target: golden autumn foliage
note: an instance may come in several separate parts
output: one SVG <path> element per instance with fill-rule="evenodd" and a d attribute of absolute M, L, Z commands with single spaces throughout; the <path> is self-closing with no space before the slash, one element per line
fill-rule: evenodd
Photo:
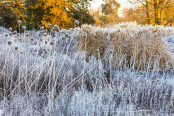
<path fill-rule="evenodd" d="M 139 23 L 140 24 L 150 24 L 155 25 L 155 24 L 168 26 L 172 26 L 174 21 L 174 1 L 172 0 L 131 0 L 131 3 L 137 3 L 141 4 L 135 9 L 132 8 L 124 9 L 124 15 L 128 22 L 129 21 L 135 21 Z"/>
<path fill-rule="evenodd" d="M 48 24 L 50 23 L 54 25 L 55 24 L 59 25 L 61 29 L 62 28 L 66 28 L 70 26 L 72 22 L 72 18 L 69 16 L 68 12 L 71 13 L 73 9 L 72 10 L 73 4 L 73 2 L 72 1 L 58 0 L 60 1 L 54 0 L 44 0 L 45 4 L 43 8 L 45 12 L 44 17 L 43 15 L 43 20 L 41 21 L 42 25 L 43 25 L 47 28 L 48 28 Z"/>
<path fill-rule="evenodd" d="M 75 19 L 76 20 L 79 20 L 80 24 L 80 25 L 86 23 L 90 24 L 91 23 L 95 23 L 93 16 L 92 16 L 88 13 L 89 1 L 92 1 L 90 0 L 81 1 L 79 0 L 11 0 L 7 1 L 0 1 L 0 10 L 1 8 L 0 15 L 0 26 L 8 27 L 10 26 L 14 27 L 12 23 L 4 25 L 4 22 L 13 22 L 13 20 L 16 24 L 16 20 L 19 19 L 23 21 L 23 25 L 27 25 L 27 29 L 39 29 L 40 26 L 45 26 L 43 27 L 48 28 L 48 24 L 50 23 L 53 25 L 57 24 L 61 28 L 65 28 L 74 27 L 73 23 Z M 14 8 L 13 4 L 15 3 L 19 5 L 18 6 Z M 14 19 L 14 15 L 18 17 Z M 3 18 L 3 16 L 9 17 L 7 18 Z M 9 10 L 12 13 L 8 14 Z M 23 9 L 24 7 L 24 10 L 20 8 L 22 6 Z M 9 19 L 8 21 L 5 19 Z"/>
<path fill-rule="evenodd" d="M 24 24 L 25 22 L 25 16 L 26 18 L 25 11 L 25 7 L 23 6 L 21 1 L 15 0 L 11 1 L 13 0 L 10 0 L 6 1 L 0 2 L 0 18 L 1 16 L 0 21 L 2 26 L 8 27 L 13 26 L 11 27 L 16 28 L 18 27 L 17 23 L 17 19 L 18 21 L 19 19 L 23 21 Z"/>

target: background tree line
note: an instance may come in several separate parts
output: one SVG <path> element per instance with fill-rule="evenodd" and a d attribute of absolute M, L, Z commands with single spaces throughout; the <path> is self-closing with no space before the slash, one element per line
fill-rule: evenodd
<path fill-rule="evenodd" d="M 102 0 L 105 2 L 96 11 L 92 10 L 93 9 L 89 10 L 91 0 L 4 0 L 0 0 L 0 26 L 17 28 L 17 20 L 19 19 L 23 21 L 23 25 L 26 25 L 28 29 L 39 29 L 37 28 L 44 25 L 47 29 L 49 23 L 58 25 L 62 28 L 66 28 L 73 27 L 73 21 L 77 19 L 80 21 L 80 25 L 85 23 L 89 24 L 93 24 L 103 26 L 114 23 L 126 22 L 131 21 L 135 21 L 140 24 L 146 24 L 170 26 L 174 26 L 174 0 L 128 0 L 129 3 L 138 6 L 134 8 L 127 8 L 123 9 L 123 17 L 118 17 L 118 10 L 121 6 L 117 0 Z"/>
<path fill-rule="evenodd" d="M 168 26 L 173 26 L 174 22 L 174 0 L 128 0 L 133 4 L 140 4 L 139 7 L 138 7 L 135 9 L 129 8 L 131 9 L 125 9 L 125 17 L 129 17 L 127 19 L 127 21 L 132 20 L 134 20 L 138 22 L 138 23 L 145 24 L 153 24 Z"/>
<path fill-rule="evenodd" d="M 91 0 L 4 0 L 0 0 L 0 26 L 7 27 L 12 27 L 16 29 L 17 27 L 17 20 L 19 20 L 19 19 L 23 21 L 23 25 L 26 25 L 28 29 L 37 29 L 41 26 L 45 26 L 47 29 L 50 22 L 52 25 L 56 24 L 60 26 L 60 28 L 66 28 L 73 27 L 73 21 L 75 20 L 79 20 L 80 24 L 80 25 L 86 23 L 91 24 L 95 23 L 94 17 L 89 14 L 88 8 L 90 5 L 90 1 L 93 1 Z"/>
<path fill-rule="evenodd" d="M 128 3 L 133 5 L 137 7 L 131 8 L 124 8 L 123 11 L 123 16 L 125 17 L 119 17 L 117 14 L 120 7 L 120 4 L 115 0 L 104 0 L 105 2 L 106 3 L 102 4 L 100 8 L 92 14 L 93 14 L 96 21 L 96 25 L 102 25 L 114 23 L 126 22 L 131 21 L 135 21 L 140 24 L 146 24 L 159 25 L 170 26 L 174 26 L 174 0 L 128 0 Z"/>

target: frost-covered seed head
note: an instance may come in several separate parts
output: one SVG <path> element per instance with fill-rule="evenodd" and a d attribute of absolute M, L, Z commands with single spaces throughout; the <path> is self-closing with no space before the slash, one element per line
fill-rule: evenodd
<path fill-rule="evenodd" d="M 13 31 L 13 34 L 17 34 L 17 31 Z"/>
<path fill-rule="evenodd" d="M 8 41 L 8 45 L 11 46 L 12 44 L 12 42 L 10 41 Z"/>
<path fill-rule="evenodd" d="M 84 38 L 87 38 L 87 34 L 84 34 Z"/>
<path fill-rule="evenodd" d="M 31 38 L 31 41 L 33 41 L 33 38 Z"/>
<path fill-rule="evenodd" d="M 18 47 L 15 47 L 15 50 L 18 50 Z"/>
<path fill-rule="evenodd" d="M 27 37 L 30 35 L 27 33 L 26 36 Z"/>
<path fill-rule="evenodd" d="M 44 29 L 43 25 L 42 27 L 41 25 L 40 30 L 43 31 Z"/>
<path fill-rule="evenodd" d="M 10 32 L 9 35 L 12 36 L 12 32 Z"/>
<path fill-rule="evenodd" d="M 42 34 L 45 36 L 47 36 L 47 34 L 45 33 Z"/>
<path fill-rule="evenodd" d="M 75 20 L 74 23 L 77 27 L 79 25 L 79 21 L 77 20 Z"/>
<path fill-rule="evenodd" d="M 12 28 L 10 26 L 9 31 L 12 32 Z"/>
<path fill-rule="evenodd" d="M 51 40 L 50 45 L 52 45 L 53 47 L 54 43 L 53 40 L 52 42 Z"/>
<path fill-rule="evenodd" d="M 46 44 L 49 42 L 45 41 L 45 45 Z"/>
<path fill-rule="evenodd" d="M 111 49 L 110 48 L 109 53 L 113 53 L 113 50 Z"/>
<path fill-rule="evenodd" d="M 48 31 L 46 30 L 42 31 L 45 33 Z"/>
<path fill-rule="evenodd" d="M 48 27 L 51 28 L 52 26 L 52 24 L 48 24 Z"/>
<path fill-rule="evenodd" d="M 87 29 L 83 30 L 87 33 L 89 33 L 89 29 Z"/>
<path fill-rule="evenodd" d="M 56 23 L 54 26 L 55 29 L 59 28 L 59 27 Z"/>
<path fill-rule="evenodd" d="M 42 39 L 39 40 L 42 41 Z"/>
<path fill-rule="evenodd" d="M 53 30 L 59 32 L 60 31 L 59 26 L 55 24 L 53 27 Z"/>
<path fill-rule="evenodd" d="M 63 36 L 62 39 L 63 40 L 67 39 Z"/>
<path fill-rule="evenodd" d="M 22 26 L 22 30 L 25 31 L 26 31 L 26 26 Z"/>
<path fill-rule="evenodd" d="M 5 37 L 8 37 L 8 34 L 5 34 Z"/>
<path fill-rule="evenodd" d="M 22 23 L 21 19 L 20 21 L 19 19 L 17 22 L 18 25 L 21 25 Z"/>
<path fill-rule="evenodd" d="M 69 35 L 69 38 L 71 38 L 71 35 Z"/>
<path fill-rule="evenodd" d="M 70 35 L 67 33 L 65 33 L 65 37 L 68 37 Z"/>

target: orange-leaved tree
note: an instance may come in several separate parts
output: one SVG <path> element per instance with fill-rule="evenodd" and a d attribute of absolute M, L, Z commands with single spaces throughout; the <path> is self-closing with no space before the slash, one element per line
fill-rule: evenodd
<path fill-rule="evenodd" d="M 43 8 L 45 12 L 43 18 L 42 22 L 41 20 L 42 25 L 43 25 L 47 28 L 49 23 L 54 24 L 52 25 L 56 24 L 59 25 L 60 28 L 66 28 L 70 27 L 72 23 L 72 19 L 71 14 L 73 11 L 72 6 L 73 8 L 73 1 L 71 0 L 58 0 L 60 1 L 54 0 L 44 0 L 45 2 L 45 6 L 44 4 Z"/>

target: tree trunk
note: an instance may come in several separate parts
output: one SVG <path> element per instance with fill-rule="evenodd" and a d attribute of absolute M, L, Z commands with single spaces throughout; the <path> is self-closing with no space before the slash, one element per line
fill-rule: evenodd
<path fill-rule="evenodd" d="M 160 25 L 159 14 L 160 16 L 158 4 L 157 0 L 154 0 L 154 8 L 155 20 L 155 24 L 156 24 Z"/>
<path fill-rule="evenodd" d="M 149 7 L 148 0 L 145 0 L 146 4 L 146 9 L 147 21 L 148 25 L 150 25 L 150 20 L 149 11 Z"/>

